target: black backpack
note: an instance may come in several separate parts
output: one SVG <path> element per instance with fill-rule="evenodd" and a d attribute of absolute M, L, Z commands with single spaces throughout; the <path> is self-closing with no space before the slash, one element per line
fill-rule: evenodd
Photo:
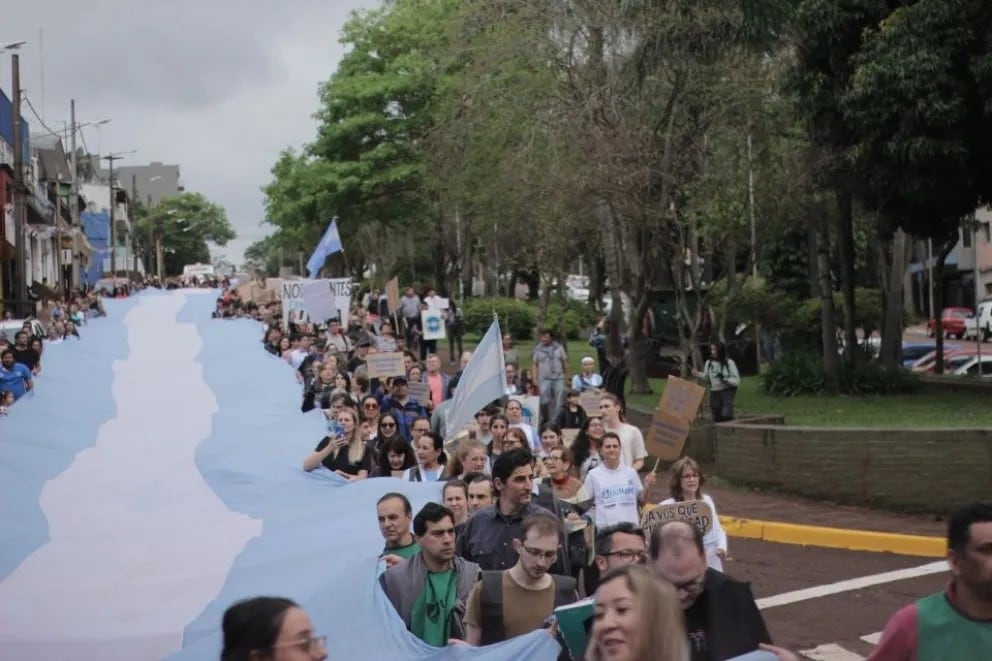
<path fill-rule="evenodd" d="M 480 615 L 482 634 L 481 645 L 487 645 L 506 640 L 503 617 L 503 604 L 502 579 L 504 571 L 481 571 Z M 576 579 L 571 577 L 552 574 L 555 587 L 554 608 L 576 602 Z"/>

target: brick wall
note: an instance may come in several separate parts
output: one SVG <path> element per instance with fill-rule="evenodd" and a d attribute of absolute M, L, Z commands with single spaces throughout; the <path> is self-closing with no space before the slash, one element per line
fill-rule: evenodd
<path fill-rule="evenodd" d="M 784 491 L 841 502 L 886 506 L 912 511 L 945 512 L 962 503 L 989 498 L 992 493 L 992 429 L 824 429 L 767 425 L 730 425 L 715 425 L 713 435 L 716 474 L 731 481 L 780 489 Z"/>

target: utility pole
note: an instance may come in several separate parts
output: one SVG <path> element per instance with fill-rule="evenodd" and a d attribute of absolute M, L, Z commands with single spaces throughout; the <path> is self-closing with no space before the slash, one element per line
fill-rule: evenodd
<path fill-rule="evenodd" d="M 76 129 L 75 102 L 73 98 L 70 102 L 70 114 L 71 174 L 70 211 L 72 225 L 75 231 L 80 231 L 80 217 L 78 205 L 78 187 Z M 71 290 L 71 286 L 67 288 Z"/>
<path fill-rule="evenodd" d="M 21 95 L 19 65 L 19 58 L 18 54 L 12 54 L 13 126 L 14 172 L 13 209 L 15 222 L 17 283 L 15 296 L 17 300 L 16 306 L 27 306 L 28 297 L 27 292 L 27 279 L 25 253 L 26 252 L 24 222 L 25 209 L 24 204 L 25 187 L 24 180 L 23 145 L 23 137 L 21 129 Z M 29 312 L 25 308 L 25 315 Z"/>
<path fill-rule="evenodd" d="M 129 210 L 129 215 L 131 226 L 129 236 L 131 248 L 132 274 L 137 274 L 137 266 L 138 258 L 137 247 L 134 241 L 134 234 L 136 230 L 136 206 L 138 199 L 137 194 L 136 175 L 132 173 L 132 192 Z"/>
<path fill-rule="evenodd" d="M 113 153 L 103 157 L 104 160 L 108 160 L 109 164 L 109 175 L 108 179 L 110 195 L 109 221 L 111 253 L 111 278 L 116 279 L 116 250 L 117 238 L 115 216 L 114 174 L 113 169 L 114 161 L 123 159 L 125 155 L 134 153 L 133 150 L 129 152 Z"/>
<path fill-rule="evenodd" d="M 61 236 L 61 213 L 62 209 L 61 198 L 61 177 L 59 175 L 55 184 L 55 224 L 56 246 L 55 254 L 56 268 L 56 275 L 54 285 L 54 289 L 61 294 L 64 288 L 62 284 L 63 279 L 63 275 L 61 253 L 62 247 Z"/>
<path fill-rule="evenodd" d="M 156 218 L 155 223 L 155 239 L 156 273 L 160 283 L 163 278 L 163 243 L 164 219 L 160 218 Z M 147 201 L 149 212 L 152 207 L 152 194 L 147 194 Z"/>

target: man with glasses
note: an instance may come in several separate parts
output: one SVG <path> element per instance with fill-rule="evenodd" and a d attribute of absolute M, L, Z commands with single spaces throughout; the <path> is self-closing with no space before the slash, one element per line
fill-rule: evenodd
<path fill-rule="evenodd" d="M 482 571 L 482 579 L 469 594 L 464 622 L 466 636 L 465 641 L 473 645 L 488 645 L 547 627 L 545 622 L 557 607 L 573 603 L 578 600 L 575 578 L 548 573 L 561 552 L 562 525 L 558 519 L 546 512 L 537 512 L 526 517 L 522 524 L 520 537 L 511 541 L 519 559 L 511 568 L 501 571 Z"/>
<path fill-rule="evenodd" d="M 754 600 L 749 584 L 735 580 L 707 566 L 702 533 L 689 523 L 682 521 L 671 521 L 656 528 L 651 535 L 650 554 L 653 572 L 676 588 L 683 607 L 692 661 L 707 661 L 732 658 L 758 649 L 760 644 L 770 644 L 771 640 L 761 614 Z M 784 658 L 777 648 L 766 648 Z"/>
<path fill-rule="evenodd" d="M 601 574 L 618 566 L 645 563 L 647 554 L 646 543 L 643 531 L 635 525 L 628 522 L 623 522 L 597 530 L 595 546 L 596 552 L 595 563 Z"/>

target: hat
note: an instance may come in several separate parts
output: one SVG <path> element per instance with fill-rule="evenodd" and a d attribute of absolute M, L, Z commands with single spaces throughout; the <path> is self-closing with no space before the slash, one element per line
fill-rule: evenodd
<path fill-rule="evenodd" d="M 394 385 L 401 384 L 406 385 L 408 384 L 408 380 L 406 376 L 396 376 L 392 378 L 391 384 Z"/>
<path fill-rule="evenodd" d="M 581 360 L 582 365 L 583 364 L 594 364 L 595 362 L 594 358 L 591 356 L 584 356 Z"/>

